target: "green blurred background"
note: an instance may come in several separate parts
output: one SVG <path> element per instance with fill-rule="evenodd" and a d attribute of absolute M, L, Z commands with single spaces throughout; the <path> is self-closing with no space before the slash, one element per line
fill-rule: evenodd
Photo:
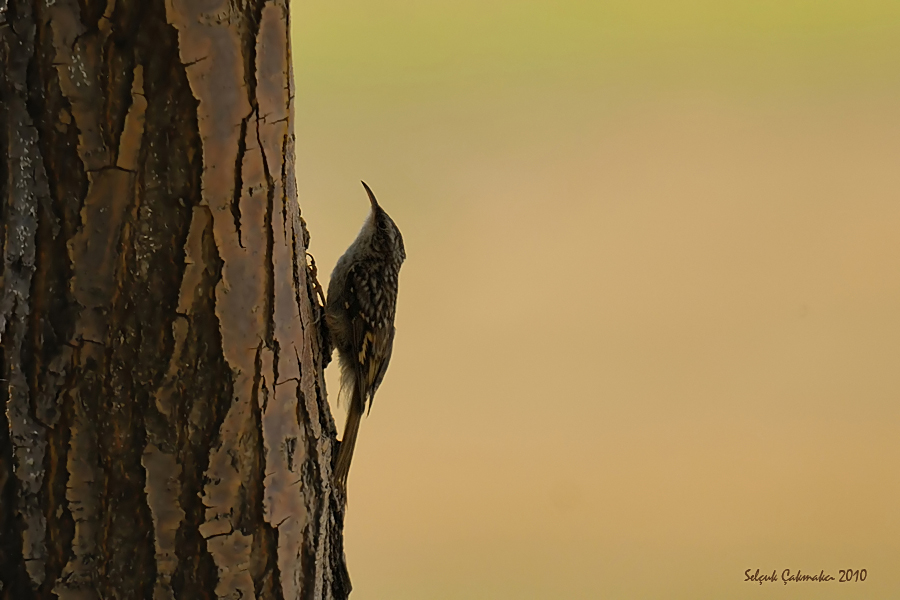
<path fill-rule="evenodd" d="M 900 598 L 900 118 L 900 1 L 550 1 L 312 0 L 292 3 L 299 193 L 323 282 L 365 218 L 368 204 L 359 180 L 365 178 L 404 233 L 408 257 L 401 276 L 397 338 L 390 371 L 363 426 L 351 475 L 345 537 L 355 600 L 675 598 Z M 746 571 L 866 569 L 866 583 L 746 584 Z M 329 390 L 336 399 L 337 374 L 329 371 Z"/>

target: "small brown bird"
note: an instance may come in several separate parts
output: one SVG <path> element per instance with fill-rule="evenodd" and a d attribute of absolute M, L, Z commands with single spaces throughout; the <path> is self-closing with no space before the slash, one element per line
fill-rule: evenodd
<path fill-rule="evenodd" d="M 370 200 L 371 211 L 356 239 L 338 261 L 331 275 L 326 302 L 326 320 L 334 345 L 338 352 L 342 375 L 342 385 L 351 392 L 347 420 L 334 469 L 335 483 L 344 491 L 360 424 L 367 402 L 369 411 L 376 392 L 383 379 L 390 360 L 395 332 L 394 322 L 398 289 L 399 270 L 406 256 L 401 233 L 393 221 L 380 206 L 370 188 L 362 182 Z"/>

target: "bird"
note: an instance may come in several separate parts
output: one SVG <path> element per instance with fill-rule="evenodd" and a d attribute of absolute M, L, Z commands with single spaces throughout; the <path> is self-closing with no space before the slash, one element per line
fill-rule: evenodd
<path fill-rule="evenodd" d="M 349 392 L 348 415 L 333 470 L 334 483 L 345 493 L 348 474 L 362 417 L 371 408 L 376 391 L 382 382 L 390 362 L 395 334 L 395 320 L 399 272 L 406 256 L 402 235 L 393 220 L 379 204 L 372 190 L 362 181 L 370 202 L 371 210 L 355 240 L 338 260 L 330 278 L 325 307 L 325 320 L 334 346 L 338 354 L 343 389 Z"/>

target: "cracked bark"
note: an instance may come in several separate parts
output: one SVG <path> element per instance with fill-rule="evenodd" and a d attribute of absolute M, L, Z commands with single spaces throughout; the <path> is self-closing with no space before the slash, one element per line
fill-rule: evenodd
<path fill-rule="evenodd" d="M 331 462 L 337 433 L 324 394 L 324 365 L 316 275 L 307 263 L 308 234 L 297 204 L 294 171 L 292 93 L 287 0 L 0 0 L 0 393 L 0 599 L 199 599 L 203 598 L 346 599 L 350 589 L 342 549 L 343 508 L 331 489 Z"/>

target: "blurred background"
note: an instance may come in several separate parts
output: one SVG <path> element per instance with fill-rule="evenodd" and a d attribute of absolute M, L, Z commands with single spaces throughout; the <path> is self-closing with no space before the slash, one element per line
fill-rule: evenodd
<path fill-rule="evenodd" d="M 491 0 L 306 0 L 293 3 L 298 185 L 323 283 L 368 214 L 363 178 L 401 228 L 406 242 L 393 362 L 362 430 L 351 474 L 345 540 L 355 600 L 675 598 L 896 598 L 900 592 L 900 127 L 900 2 L 866 0 Z M 748 584 L 744 571 L 768 572 L 867 569 L 865 583 Z M 339 380 L 331 368 L 328 389 L 335 400 Z M 334 407 L 340 430 L 346 413 Z"/>

